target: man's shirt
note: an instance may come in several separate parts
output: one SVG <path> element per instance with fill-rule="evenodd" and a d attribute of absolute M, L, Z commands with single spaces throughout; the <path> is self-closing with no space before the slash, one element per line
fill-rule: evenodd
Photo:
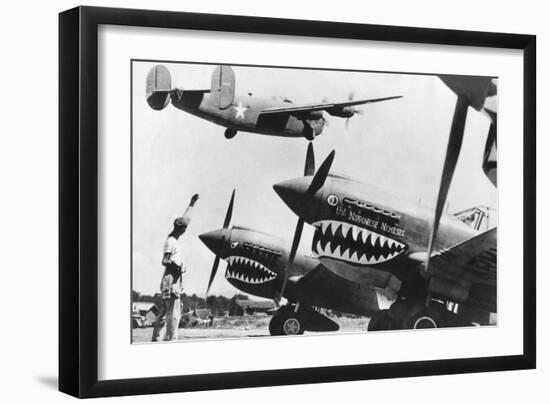
<path fill-rule="evenodd" d="M 178 248 L 177 241 L 173 236 L 169 236 L 166 241 L 164 245 L 163 251 L 164 255 L 168 253 L 170 256 L 171 261 L 177 265 L 183 270 L 184 265 L 183 258 Z"/>

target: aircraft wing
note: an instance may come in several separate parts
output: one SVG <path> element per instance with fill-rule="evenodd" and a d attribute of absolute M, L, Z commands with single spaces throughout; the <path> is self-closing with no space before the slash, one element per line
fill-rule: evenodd
<path fill-rule="evenodd" d="M 326 103 L 326 102 L 306 104 L 291 104 L 287 107 L 278 107 L 265 109 L 260 112 L 262 114 L 289 114 L 291 115 L 316 111 L 328 110 L 335 108 L 341 108 L 373 103 L 401 98 L 404 96 L 390 96 L 392 97 L 387 97 L 371 99 L 353 100 L 337 103 Z"/>
<path fill-rule="evenodd" d="M 428 273 L 431 278 L 430 285 L 431 291 L 445 296 L 455 301 L 472 305 L 496 313 L 496 265 L 497 251 L 496 244 L 497 228 L 494 228 L 432 256 Z"/>
<path fill-rule="evenodd" d="M 300 300 L 311 306 L 325 307 L 344 312 L 362 315 L 369 315 L 381 309 L 386 308 L 391 302 L 387 299 L 395 299 L 396 292 L 393 288 L 393 284 L 384 286 L 376 287 L 371 284 L 364 284 L 344 278 L 334 272 L 323 264 L 320 264 L 305 275 L 299 278 L 295 285 L 295 290 Z"/>

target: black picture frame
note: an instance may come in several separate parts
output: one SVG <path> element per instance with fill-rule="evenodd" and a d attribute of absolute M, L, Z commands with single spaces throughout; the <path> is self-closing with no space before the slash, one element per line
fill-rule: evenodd
<path fill-rule="evenodd" d="M 328 22 L 143 10 L 79 7 L 60 13 L 59 18 L 59 262 L 59 390 L 77 397 L 96 397 L 312 383 L 510 370 L 535 368 L 536 364 L 536 157 L 535 149 L 536 95 L 536 36 L 528 35 Z M 524 227 L 523 298 L 523 353 L 519 355 L 476 358 L 290 369 L 98 381 L 98 106 L 98 28 L 99 24 L 285 35 L 384 41 L 395 42 L 519 49 L 523 51 L 524 74 L 523 81 L 523 139 L 524 145 L 523 168 Z"/>

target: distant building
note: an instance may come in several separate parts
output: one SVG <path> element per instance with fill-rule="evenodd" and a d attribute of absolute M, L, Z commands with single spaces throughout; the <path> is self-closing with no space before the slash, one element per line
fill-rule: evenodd
<path fill-rule="evenodd" d="M 229 309 L 229 316 L 242 316 L 246 314 L 251 315 L 257 313 L 267 313 L 276 308 L 274 301 L 269 300 L 256 301 L 254 300 L 234 299 Z"/>
<path fill-rule="evenodd" d="M 132 327 L 135 328 L 139 328 L 143 327 L 143 319 L 141 315 L 137 311 L 133 311 L 132 314 Z"/>
<path fill-rule="evenodd" d="M 133 302 L 132 318 L 133 328 L 142 327 L 148 327 L 152 325 L 158 315 L 160 311 L 158 307 L 155 303 L 149 302 Z"/>

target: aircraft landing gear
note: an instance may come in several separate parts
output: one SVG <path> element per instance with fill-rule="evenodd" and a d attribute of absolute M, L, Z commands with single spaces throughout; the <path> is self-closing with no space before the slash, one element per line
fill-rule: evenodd
<path fill-rule="evenodd" d="M 285 306 L 282 306 L 273 316 L 269 324 L 269 331 L 271 335 L 301 335 L 305 330 L 303 317 L 300 312 L 295 312 L 294 306 L 289 305 Z"/>
<path fill-rule="evenodd" d="M 443 319 L 443 314 L 439 309 L 424 305 L 423 307 L 419 306 L 412 307 L 403 319 L 401 324 L 403 329 L 417 329 L 436 328 L 445 327 L 446 325 Z"/>
<path fill-rule="evenodd" d="M 381 310 L 373 315 L 368 326 L 368 331 L 396 330 L 403 329 L 416 329 L 435 328 L 472 325 L 455 314 L 446 310 L 442 304 L 436 303 L 426 306 L 424 302 L 419 300 L 397 300 L 388 310 Z"/>
<path fill-rule="evenodd" d="M 231 128 L 227 128 L 224 133 L 225 138 L 228 139 L 232 139 L 237 134 L 237 130 Z"/>
<path fill-rule="evenodd" d="M 339 328 L 338 324 L 312 308 L 306 307 L 302 307 L 299 305 L 290 304 L 281 307 L 273 316 L 269 324 L 269 331 L 271 335 L 300 335 L 306 331 L 337 331 Z"/>
<path fill-rule="evenodd" d="M 392 312 L 388 309 L 384 309 L 377 312 L 372 316 L 368 324 L 367 331 L 382 331 L 394 329 L 394 325 L 396 321 Z"/>

